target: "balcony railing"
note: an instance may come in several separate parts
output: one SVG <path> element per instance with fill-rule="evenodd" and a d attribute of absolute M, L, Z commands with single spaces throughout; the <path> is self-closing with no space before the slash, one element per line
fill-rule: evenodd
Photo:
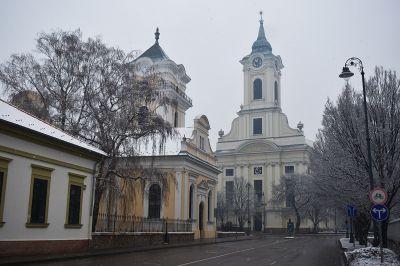
<path fill-rule="evenodd" d="M 188 97 L 184 91 L 183 91 L 177 86 L 171 82 L 163 80 L 161 83 L 161 85 L 162 89 L 167 90 L 172 90 L 174 91 L 184 99 L 192 105 L 192 99 Z"/>
<path fill-rule="evenodd" d="M 100 213 L 98 215 L 95 232 L 192 232 L 192 227 L 195 220 L 168 219 L 156 219 L 133 216 L 121 215 L 112 215 Z"/>

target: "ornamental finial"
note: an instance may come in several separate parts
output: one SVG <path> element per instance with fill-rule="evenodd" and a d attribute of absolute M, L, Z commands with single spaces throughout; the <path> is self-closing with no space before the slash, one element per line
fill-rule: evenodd
<path fill-rule="evenodd" d="M 259 11 L 260 17 L 260 23 L 263 23 L 263 16 L 262 18 L 263 11 Z"/>
<path fill-rule="evenodd" d="M 156 39 L 155 43 L 158 44 L 159 37 L 160 33 L 159 34 L 159 29 L 157 26 L 155 34 L 155 41 Z"/>

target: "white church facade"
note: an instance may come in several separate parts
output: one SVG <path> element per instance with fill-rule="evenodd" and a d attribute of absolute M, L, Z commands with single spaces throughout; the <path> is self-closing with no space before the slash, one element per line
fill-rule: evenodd
<path fill-rule="evenodd" d="M 285 175 L 307 173 L 311 149 L 311 144 L 306 139 L 302 131 L 303 125 L 300 121 L 296 129 L 290 128 L 287 117 L 281 110 L 281 71 L 283 67 L 281 56 L 272 54 L 272 48 L 265 36 L 262 18 L 261 18 L 257 40 L 253 43 L 251 53 L 243 58 L 240 62 L 243 66 L 244 80 L 244 99 L 237 116 L 232 122 L 230 132 L 225 134 L 221 129 L 216 149 L 217 163 L 222 171 L 218 180 L 218 190 L 224 195 L 231 193 L 235 178 L 242 178 L 251 185 L 256 197 L 260 201 L 251 216 L 250 227 L 256 231 L 276 232 L 285 230 L 289 218 L 295 219 L 292 209 L 287 207 L 285 202 L 277 206 L 271 203 L 273 186 L 279 184 L 281 177 Z"/>

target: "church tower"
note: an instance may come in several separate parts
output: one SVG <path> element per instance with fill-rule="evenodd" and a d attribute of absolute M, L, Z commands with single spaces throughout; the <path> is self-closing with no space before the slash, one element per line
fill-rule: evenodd
<path fill-rule="evenodd" d="M 245 56 L 240 62 L 243 66 L 244 84 L 244 99 L 236 118 L 232 121 L 231 130 L 226 134 L 220 129 L 216 152 L 217 164 L 222 171 L 218 180 L 218 190 L 226 196 L 226 203 L 232 202 L 232 195 L 238 187 L 235 183 L 250 184 L 255 197 L 253 212 L 250 225 L 254 231 L 280 231 L 286 229 L 286 222 L 291 215 L 291 209 L 285 201 L 278 205 L 270 204 L 273 194 L 273 186 L 279 184 L 282 176 L 307 173 L 311 149 L 311 144 L 305 139 L 302 129 L 303 123 L 299 123 L 297 129 L 289 127 L 287 116 L 281 110 L 281 71 L 283 67 L 281 57 L 273 54 L 271 45 L 265 36 L 264 23 L 262 16 L 259 22 L 258 36 L 252 45 L 251 53 Z M 232 212 L 229 221 L 234 222 L 240 220 Z M 233 206 L 227 207 L 231 209 L 236 208 Z"/>
<path fill-rule="evenodd" d="M 281 70 L 283 66 L 281 58 L 272 54 L 272 47 L 266 38 L 263 24 L 263 20 L 261 17 L 257 40 L 253 43 L 251 53 L 243 58 L 240 62 L 243 66 L 244 80 L 244 101 L 243 110 L 247 110 L 263 108 L 278 108 L 280 111 L 280 84 Z"/>
<path fill-rule="evenodd" d="M 186 73 L 184 66 L 181 64 L 177 64 L 167 56 L 167 55 L 161 47 L 159 43 L 159 39 L 160 33 L 157 27 L 155 34 L 155 43 L 131 63 L 134 74 L 142 78 L 148 75 L 157 74 L 162 80 L 158 87 L 160 92 L 167 97 L 172 100 L 170 105 L 166 109 L 160 110 L 162 109 L 157 110 L 162 117 L 172 125 L 177 128 L 185 127 L 185 116 L 186 112 L 192 105 L 192 100 L 186 95 L 186 85 L 190 82 L 190 78 Z"/>

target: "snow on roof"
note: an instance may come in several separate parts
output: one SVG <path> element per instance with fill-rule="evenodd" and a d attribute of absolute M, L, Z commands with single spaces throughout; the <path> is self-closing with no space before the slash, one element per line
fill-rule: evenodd
<path fill-rule="evenodd" d="M 184 137 L 188 139 L 192 138 L 193 127 L 188 127 L 184 128 L 176 128 L 177 134 L 176 136 L 167 138 L 163 144 L 160 150 L 160 145 L 162 141 L 160 137 L 156 137 L 147 139 L 147 142 L 138 142 L 135 148 L 137 155 L 144 156 L 153 156 L 174 155 L 178 155 L 181 151 L 181 142 Z"/>
<path fill-rule="evenodd" d="M 102 155 L 107 155 L 105 152 L 78 139 L 61 130 L 56 127 L 49 124 L 23 111 L 0 99 L 0 119 L 23 127 L 27 129 L 41 133 L 51 137 L 62 141 L 85 149 Z"/>

